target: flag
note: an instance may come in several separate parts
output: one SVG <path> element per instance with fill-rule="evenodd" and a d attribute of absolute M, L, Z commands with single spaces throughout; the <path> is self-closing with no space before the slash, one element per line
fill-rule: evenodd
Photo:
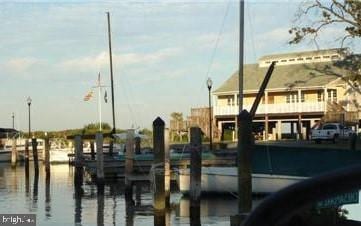
<path fill-rule="evenodd" d="M 108 100 L 107 99 L 107 91 L 105 89 L 104 100 L 106 104 Z"/>
<path fill-rule="evenodd" d="M 86 95 L 85 96 L 83 100 L 85 101 L 89 101 L 92 97 L 93 95 L 93 90 L 92 90 Z"/>

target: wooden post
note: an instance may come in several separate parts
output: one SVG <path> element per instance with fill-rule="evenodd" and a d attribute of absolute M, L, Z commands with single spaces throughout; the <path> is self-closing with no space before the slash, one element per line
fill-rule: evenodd
<path fill-rule="evenodd" d="M 192 127 L 190 131 L 191 131 L 191 140 L 190 144 L 191 148 L 190 173 L 190 217 L 191 225 L 200 225 L 200 207 L 201 185 L 201 176 L 202 160 L 201 153 L 202 155 L 201 133 L 201 129 L 198 127 Z"/>
<path fill-rule="evenodd" d="M 76 135 L 74 139 L 75 153 L 75 162 L 74 160 L 75 167 L 82 167 L 83 165 L 83 144 L 81 135 Z"/>
<path fill-rule="evenodd" d="M 101 133 L 96 133 L 96 137 L 95 135 L 96 141 L 96 148 L 97 148 L 96 152 L 97 158 L 97 183 L 99 184 L 103 184 L 104 182 L 104 165 L 103 148 L 103 134 Z"/>
<path fill-rule="evenodd" d="M 252 180 L 251 169 L 252 153 L 254 138 L 253 140 L 252 127 L 252 119 L 250 113 L 244 109 L 238 116 L 238 126 L 239 130 L 238 137 L 238 196 L 239 194 L 238 203 L 238 214 L 246 214 L 250 212 L 252 207 Z"/>
<path fill-rule="evenodd" d="M 156 215 L 160 220 L 159 216 L 164 216 L 165 204 L 165 189 L 164 168 L 164 164 L 165 156 L 164 152 L 165 148 L 164 133 L 165 124 L 163 120 L 158 116 L 153 122 L 153 140 L 154 160 L 153 164 L 155 165 L 155 175 L 153 183 L 155 184 L 155 188 L 153 202 L 154 200 L 155 220 L 156 222 Z"/>
<path fill-rule="evenodd" d="M 45 170 L 47 173 L 50 172 L 50 144 L 49 139 L 47 136 L 44 141 L 44 154 L 45 152 L 44 158 Z"/>
<path fill-rule="evenodd" d="M 125 157 L 125 182 L 126 190 L 132 189 L 132 183 L 130 179 L 130 178 L 133 173 L 134 161 L 134 129 L 129 129 L 127 132 L 126 150 Z"/>
<path fill-rule="evenodd" d="M 202 150 L 201 137 L 201 131 L 199 127 L 192 127 L 191 130 L 191 140 L 190 144 L 191 148 L 190 172 L 190 193 L 191 207 L 193 201 L 197 201 L 200 199 L 201 191 L 201 173 L 202 161 L 201 154 Z"/>
<path fill-rule="evenodd" d="M 35 174 L 38 174 L 39 173 L 38 158 L 38 153 L 37 146 L 38 144 L 36 138 L 32 138 L 32 144 L 33 156 L 34 166 Z"/>
<path fill-rule="evenodd" d="M 11 165 L 12 167 L 16 167 L 17 161 L 17 151 L 16 144 L 16 140 L 14 137 L 12 140 L 12 145 L 11 160 Z"/>
<path fill-rule="evenodd" d="M 45 183 L 45 214 L 47 219 L 49 219 L 51 216 L 51 203 L 50 186 L 50 166 L 48 170 L 46 168 Z M 47 168 L 46 165 L 45 167 Z M 44 141 L 46 142 L 46 140 Z M 46 143 L 44 144 L 46 145 Z"/>
<path fill-rule="evenodd" d="M 104 184 L 98 184 L 97 187 L 97 226 L 104 226 Z M 96 133 L 99 134 L 101 133 Z"/>
<path fill-rule="evenodd" d="M 109 156 L 113 156 L 113 149 L 114 143 L 113 139 L 111 139 L 109 145 Z"/>
<path fill-rule="evenodd" d="M 349 140 L 349 144 L 350 150 L 356 150 L 357 136 L 357 135 L 358 134 L 354 133 L 350 135 Z"/>
<path fill-rule="evenodd" d="M 82 187 L 83 181 L 83 168 L 81 167 L 75 167 L 74 184 L 74 190 L 75 208 L 74 221 L 76 224 L 77 225 L 81 225 L 82 217 L 82 199 L 83 191 Z"/>
<path fill-rule="evenodd" d="M 25 162 L 27 162 L 28 164 L 29 160 L 29 141 L 27 138 L 25 141 Z"/>
<path fill-rule="evenodd" d="M 135 142 L 135 154 L 141 154 L 141 149 L 140 151 L 141 147 L 141 138 L 140 137 L 136 137 L 134 138 Z"/>
<path fill-rule="evenodd" d="M 95 151 L 94 142 L 92 141 L 90 141 L 90 145 L 91 155 L 91 160 L 95 160 Z"/>
<path fill-rule="evenodd" d="M 164 148 L 165 154 L 164 169 L 165 187 L 165 197 L 166 207 L 169 208 L 170 206 L 170 166 L 170 157 L 169 138 L 169 130 L 167 127 L 164 132 L 164 136 L 165 150 Z"/>

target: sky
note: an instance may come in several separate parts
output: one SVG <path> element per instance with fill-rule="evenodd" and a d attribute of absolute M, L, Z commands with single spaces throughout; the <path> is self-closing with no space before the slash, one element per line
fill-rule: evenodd
<path fill-rule="evenodd" d="M 168 125 L 171 112 L 182 112 L 184 116 L 190 115 L 190 108 L 208 106 L 208 92 L 206 81 L 209 76 L 213 81 L 213 89 L 217 88 L 238 68 L 239 38 L 239 2 L 234 0 L 168 1 L 87 1 L 83 0 L 73 1 L 68 0 L 56 1 L 4 1 L 0 0 L 0 110 L 0 127 L 12 127 L 12 111 L 15 115 L 15 128 L 27 131 L 28 115 L 27 97 L 31 96 L 31 122 L 33 130 L 55 130 L 79 128 L 89 123 L 98 122 L 98 111 L 97 94 L 88 102 L 83 101 L 84 96 L 96 85 L 97 76 L 100 71 L 102 84 L 107 86 L 108 99 L 110 100 L 110 78 L 106 11 L 110 11 L 112 36 L 116 128 L 151 128 L 153 120 L 159 115 Z M 316 46 L 310 42 L 305 42 L 299 45 L 289 45 L 290 36 L 287 30 L 294 25 L 295 15 L 300 4 L 300 1 L 264 1 L 248 0 L 245 5 L 245 49 L 244 53 L 245 63 L 256 63 L 259 57 L 269 54 L 308 50 L 315 50 Z M 319 43 L 319 48 L 334 48 L 340 45 L 333 38 L 341 31 L 333 27 L 324 32 L 324 38 Z M 111 103 L 102 103 L 103 121 L 112 124 Z"/>

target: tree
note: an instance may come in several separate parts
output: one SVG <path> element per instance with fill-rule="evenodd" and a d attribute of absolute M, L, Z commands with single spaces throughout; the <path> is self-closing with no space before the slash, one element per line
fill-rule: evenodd
<path fill-rule="evenodd" d="M 171 140 L 174 141 L 174 135 L 173 131 L 175 131 L 175 133 L 178 137 L 180 142 L 181 140 L 182 142 L 182 138 L 183 122 L 183 114 L 179 112 L 172 112 L 171 115 Z"/>
<path fill-rule="evenodd" d="M 343 48 L 344 42 L 348 39 L 361 38 L 361 1 L 355 0 L 335 0 L 327 1 L 313 0 L 311 1 L 307 1 L 302 3 L 296 16 L 296 21 L 299 25 L 294 27 L 289 30 L 289 33 L 293 35 L 292 40 L 288 43 L 295 44 L 299 43 L 306 38 L 309 37 L 317 44 L 317 39 L 322 30 L 328 27 L 335 26 L 339 26 L 343 28 L 344 32 L 343 36 L 339 39 Z M 307 21 L 305 25 L 303 21 Z"/>
<path fill-rule="evenodd" d="M 345 47 L 345 41 L 348 40 L 352 41 L 361 38 L 361 1 L 355 0 L 335 0 L 327 1 L 313 0 L 311 1 L 306 1 L 301 3 L 298 13 L 296 13 L 296 22 L 298 25 L 291 28 L 288 32 L 292 35 L 292 39 L 288 42 L 291 44 L 297 44 L 309 38 L 317 45 L 317 38 L 321 35 L 323 30 L 328 27 L 333 27 L 344 30 L 342 36 L 335 39 L 341 42 L 340 43 L 341 48 Z M 328 74 L 343 79 L 350 87 L 349 92 L 355 91 L 361 94 L 360 84 L 361 82 L 361 56 L 353 54 L 350 52 L 345 54 L 345 58 L 330 65 L 320 66 L 314 67 L 315 74 Z M 346 49 L 340 49 L 340 51 L 346 51 Z"/>

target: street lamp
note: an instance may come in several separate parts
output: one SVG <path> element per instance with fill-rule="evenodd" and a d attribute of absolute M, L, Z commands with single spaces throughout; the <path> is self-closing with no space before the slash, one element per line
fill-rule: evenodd
<path fill-rule="evenodd" d="M 27 99 L 28 109 L 28 123 L 29 121 L 28 130 L 28 135 L 30 139 L 31 137 L 31 123 L 30 110 L 32 99 L 31 100 L 30 95 Z"/>
<path fill-rule="evenodd" d="M 208 131 L 210 131 L 209 135 L 210 141 L 210 149 L 211 151 L 213 146 L 212 137 L 212 117 L 211 100 L 211 93 L 212 83 L 213 83 L 210 77 L 209 79 L 208 77 L 207 81 L 207 85 L 209 93 L 209 126 L 210 130 Z"/>

